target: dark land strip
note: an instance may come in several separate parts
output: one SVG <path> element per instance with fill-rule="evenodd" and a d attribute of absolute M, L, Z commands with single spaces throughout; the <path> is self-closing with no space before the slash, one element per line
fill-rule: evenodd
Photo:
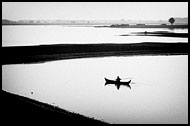
<path fill-rule="evenodd" d="M 67 111 L 58 107 L 54 106 L 44 103 L 28 98 L 14 94 L 7 92 L 2 90 L 1 93 L 3 99 L 2 102 L 2 110 L 3 108 L 2 119 L 3 123 L 7 125 L 11 124 L 18 125 L 41 125 L 39 124 L 47 125 L 45 124 L 52 125 L 74 125 L 72 124 L 82 125 L 86 124 L 91 125 L 95 124 L 96 125 L 102 125 L 107 124 L 107 123 L 87 117 L 84 116 L 79 114 Z"/>
<path fill-rule="evenodd" d="M 164 37 L 177 37 L 184 38 L 188 38 L 188 33 L 175 33 L 163 31 L 150 32 L 144 31 L 146 32 L 136 32 L 129 34 L 124 34 L 119 36 L 149 36 Z"/>
<path fill-rule="evenodd" d="M 60 44 L 50 45 L 28 46 L 24 46 L 6 47 L 2 47 L 3 58 L 2 62 L 3 65 L 10 64 L 22 64 L 37 63 L 41 63 L 45 62 L 50 61 L 65 59 L 83 58 L 96 57 L 118 56 L 136 56 L 157 55 L 188 55 L 188 43 L 166 43 L 144 42 L 144 43 L 122 44 Z"/>
<path fill-rule="evenodd" d="M 135 25 L 123 24 L 115 24 L 117 25 L 112 25 L 108 26 L 104 25 L 106 26 L 94 26 L 97 28 L 102 28 L 106 27 L 111 28 L 161 28 L 176 29 L 187 29 L 188 27 L 188 25 L 153 25 L 139 24 Z"/>

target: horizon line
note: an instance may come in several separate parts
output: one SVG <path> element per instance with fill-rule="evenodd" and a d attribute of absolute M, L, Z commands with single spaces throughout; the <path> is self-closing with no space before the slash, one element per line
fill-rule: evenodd
<path fill-rule="evenodd" d="M 159 19 L 161 20 L 157 19 L 156 20 L 154 19 L 141 19 L 143 20 L 139 19 L 122 19 L 124 18 L 118 19 L 17 19 L 15 20 L 6 18 L 2 18 L 2 20 L 18 21 L 23 20 L 52 20 L 50 21 L 55 20 L 70 20 L 81 21 L 85 20 L 83 21 L 165 21 L 169 19 L 170 18 L 166 19 Z M 187 17 L 173 17 L 174 18 L 189 18 Z M 173 16 L 169 17 L 171 18 L 171 17 Z"/>

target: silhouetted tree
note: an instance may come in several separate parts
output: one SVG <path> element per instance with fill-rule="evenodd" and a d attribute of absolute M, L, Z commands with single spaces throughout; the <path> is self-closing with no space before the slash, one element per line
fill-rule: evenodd
<path fill-rule="evenodd" d="M 173 17 L 168 20 L 171 24 L 172 26 L 173 24 L 175 21 L 175 20 Z"/>

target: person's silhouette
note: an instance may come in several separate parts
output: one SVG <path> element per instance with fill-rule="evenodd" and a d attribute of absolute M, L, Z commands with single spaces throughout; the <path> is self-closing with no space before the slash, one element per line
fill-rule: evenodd
<path fill-rule="evenodd" d="M 118 75 L 116 81 L 119 82 L 120 82 L 121 79 L 120 79 Z"/>
<path fill-rule="evenodd" d="M 121 79 L 120 79 L 118 75 L 116 81 L 115 86 L 116 84 L 118 91 L 120 87 L 120 83 L 119 85 Z"/>

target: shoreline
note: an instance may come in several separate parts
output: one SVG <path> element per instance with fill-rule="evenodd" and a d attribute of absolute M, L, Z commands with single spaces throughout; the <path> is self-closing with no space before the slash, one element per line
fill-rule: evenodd
<path fill-rule="evenodd" d="M 149 55 L 153 56 L 162 55 L 188 55 L 188 43 L 166 43 L 144 42 L 142 43 L 120 44 L 104 44 L 106 43 L 98 44 L 60 44 L 48 45 L 30 46 L 26 46 L 6 47 L 2 47 L 2 51 L 5 56 L 3 57 L 3 61 L 2 65 L 15 64 L 25 64 L 38 63 L 42 63 L 50 61 L 60 60 L 67 59 L 86 58 L 97 57 L 120 56 L 145 56 Z"/>
<path fill-rule="evenodd" d="M 112 28 L 164 28 L 173 29 L 177 28 L 182 29 L 188 29 L 188 25 L 148 25 L 142 24 L 144 25 L 121 25 L 107 26 L 103 25 L 105 26 L 94 26 L 97 28 L 105 28 L 103 27 Z"/>
<path fill-rule="evenodd" d="M 52 26 L 50 25 L 54 26 L 56 25 L 65 26 L 69 25 L 70 26 L 78 26 L 76 27 L 83 26 L 88 26 L 98 28 L 106 28 L 104 27 L 111 28 L 166 28 L 173 29 L 177 28 L 182 29 L 188 29 L 188 24 L 184 24 L 168 25 L 155 24 L 149 25 L 151 24 L 135 25 L 136 24 L 130 25 L 113 25 L 109 24 L 111 25 L 98 24 L 94 23 L 95 24 L 91 23 L 93 24 L 71 24 L 67 23 L 65 24 L 61 23 L 55 24 L 57 23 L 43 24 L 36 24 L 38 23 L 34 24 L 27 23 L 23 24 L 16 24 L 12 23 L 14 24 L 2 24 L 2 26 L 7 26 L 11 25 L 16 26 L 23 26 L 21 25 L 26 26 L 24 25 L 29 26 L 45 26 L 43 25 Z"/>
<path fill-rule="evenodd" d="M 101 120 L 94 119 L 93 117 L 89 117 L 82 115 L 78 113 L 71 112 L 63 109 L 57 106 L 54 106 L 47 103 L 42 102 L 23 96 L 22 96 L 15 94 L 2 90 L 3 100 L 2 105 L 3 103 L 3 109 L 7 110 L 5 111 L 3 111 L 3 118 L 4 122 L 5 120 L 9 122 L 7 123 L 15 123 L 19 125 L 22 124 L 26 124 L 26 122 L 30 122 L 35 124 L 43 123 L 44 125 L 44 122 L 49 124 L 49 123 L 54 125 L 57 124 L 83 124 L 90 124 L 103 125 L 108 124 L 108 123 Z M 15 120 L 11 122 L 10 121 L 10 120 Z"/>
<path fill-rule="evenodd" d="M 177 33 L 162 31 L 158 31 L 150 32 L 144 31 L 146 32 L 136 32 L 129 34 L 123 34 L 119 36 L 149 36 L 164 37 L 175 37 L 184 38 L 188 38 L 188 33 Z"/>

